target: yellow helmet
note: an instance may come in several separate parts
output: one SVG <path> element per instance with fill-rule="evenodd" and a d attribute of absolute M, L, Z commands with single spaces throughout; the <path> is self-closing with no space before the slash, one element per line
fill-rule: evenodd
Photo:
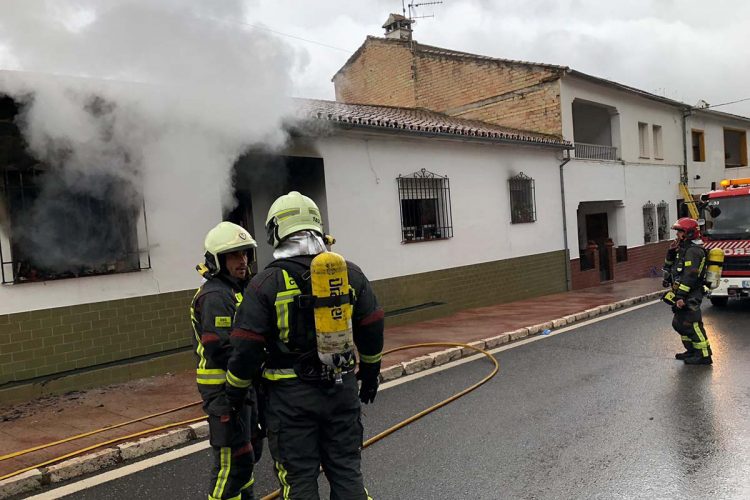
<path fill-rule="evenodd" d="M 217 275 L 221 270 L 221 266 L 219 255 L 227 253 L 255 248 L 257 244 L 248 231 L 236 224 L 225 221 L 221 222 L 208 232 L 204 241 L 206 264 L 208 271 L 211 275 Z"/>
<path fill-rule="evenodd" d="M 269 210 L 266 221 L 267 242 L 276 247 L 289 235 L 298 231 L 306 229 L 316 231 L 319 235 L 323 236 L 322 219 L 319 209 L 313 200 L 295 191 L 293 191 L 276 199 Z"/>

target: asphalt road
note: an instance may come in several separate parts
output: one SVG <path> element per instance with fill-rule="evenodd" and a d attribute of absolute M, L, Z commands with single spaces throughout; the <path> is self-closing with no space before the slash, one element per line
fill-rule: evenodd
<path fill-rule="evenodd" d="M 369 492 L 376 499 L 416 499 L 689 498 L 750 498 L 750 301 L 719 309 L 704 304 L 704 319 L 714 351 L 714 366 L 687 366 L 672 357 L 681 347 L 678 335 L 670 329 L 671 313 L 665 305 L 655 304 L 499 353 L 500 374 L 485 386 L 364 451 L 363 467 Z M 205 499 L 210 456 L 207 450 L 65 497 L 80 499 L 123 499 L 144 498 Z M 478 360 L 380 392 L 374 405 L 365 407 L 363 420 L 368 437 L 471 384 L 490 370 L 488 362 Z M 256 494 L 267 494 L 276 487 L 267 455 L 256 469 Z M 321 497 L 326 498 L 325 480 L 321 479 Z"/>

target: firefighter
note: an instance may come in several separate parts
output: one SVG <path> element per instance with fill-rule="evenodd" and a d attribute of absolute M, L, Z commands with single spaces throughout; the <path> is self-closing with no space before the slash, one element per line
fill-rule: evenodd
<path fill-rule="evenodd" d="M 685 364 L 696 365 L 712 364 L 712 354 L 710 344 L 702 321 L 701 304 L 705 292 L 704 285 L 706 269 L 706 251 L 703 247 L 698 222 L 693 219 L 685 217 L 678 220 L 671 226 L 677 235 L 676 244 L 669 248 L 665 262 L 665 273 L 664 286 L 671 286 L 671 290 L 666 293 L 663 300 L 671 305 L 674 314 L 672 326 L 680 334 L 685 351 L 675 355 L 676 359 L 683 360 Z"/>
<path fill-rule="evenodd" d="M 253 499 L 253 465 L 259 458 L 262 447 L 255 408 L 254 391 L 250 391 L 240 404 L 233 406 L 229 404 L 223 387 L 225 382 L 227 364 L 231 350 L 230 336 L 234 314 L 238 305 L 242 302 L 244 289 L 250 277 L 248 263 L 254 261 L 252 257 L 256 243 L 249 233 L 240 226 L 229 222 L 222 222 L 209 231 L 205 239 L 205 262 L 196 268 L 206 281 L 197 291 L 191 306 L 191 319 L 194 330 L 193 342 L 197 356 L 197 385 L 203 400 L 203 407 L 208 416 L 209 440 L 213 450 L 214 462 L 208 499 Z"/>
<path fill-rule="evenodd" d="M 320 211 L 311 198 L 294 191 L 277 198 L 268 212 L 266 227 L 269 244 L 274 246 L 274 261 L 252 279 L 246 291 L 246 299 L 238 309 L 231 337 L 233 349 L 228 365 L 226 389 L 230 400 L 237 404 L 243 400 L 245 388 L 251 386 L 253 376 L 262 365 L 265 417 L 269 448 L 273 459 L 283 499 L 319 499 L 317 477 L 321 465 L 330 484 L 332 499 L 345 500 L 369 499 L 360 469 L 363 429 L 360 421 L 361 403 L 372 403 L 377 393 L 383 343 L 383 314 L 368 280 L 358 266 L 342 259 L 342 271 L 348 278 L 351 293 L 335 297 L 321 297 L 310 294 L 317 278 L 311 272 L 315 259 L 337 254 L 326 251 Z M 350 333 L 354 346 L 344 342 L 336 354 L 324 354 L 315 308 L 318 303 L 331 305 L 334 298 L 341 307 L 352 306 Z M 356 375 L 354 345 L 359 354 L 359 369 Z"/>

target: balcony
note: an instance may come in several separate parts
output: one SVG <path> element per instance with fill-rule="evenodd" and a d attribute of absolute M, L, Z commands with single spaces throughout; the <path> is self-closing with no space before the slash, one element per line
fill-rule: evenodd
<path fill-rule="evenodd" d="M 574 147 L 574 153 L 576 158 L 600 160 L 617 160 L 617 148 L 613 146 L 591 144 L 575 142 Z"/>

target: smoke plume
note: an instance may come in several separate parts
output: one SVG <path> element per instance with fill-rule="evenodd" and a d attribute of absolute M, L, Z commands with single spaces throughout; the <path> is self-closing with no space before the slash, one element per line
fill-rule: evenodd
<path fill-rule="evenodd" d="M 35 202 L 16 218 L 10 206 L 15 246 L 25 255 L 33 255 L 33 264 L 51 273 L 77 266 L 96 267 L 92 272 L 113 271 L 118 266 L 135 266 L 137 262 L 122 256 L 122 245 L 136 229 L 120 222 L 129 217 L 135 225 L 145 197 L 157 205 L 164 179 L 202 179 L 198 184 L 221 191 L 228 206 L 234 201 L 229 191 L 231 165 L 248 147 L 262 144 L 271 149 L 286 140 L 281 125 L 290 108 L 290 72 L 298 60 L 298 54 L 270 34 L 249 27 L 242 1 L 164 0 L 5 0 L 0 7 L 0 94 L 10 95 L 21 107 L 15 121 L 21 131 L 29 154 L 40 163 L 23 174 L 40 184 Z"/>

